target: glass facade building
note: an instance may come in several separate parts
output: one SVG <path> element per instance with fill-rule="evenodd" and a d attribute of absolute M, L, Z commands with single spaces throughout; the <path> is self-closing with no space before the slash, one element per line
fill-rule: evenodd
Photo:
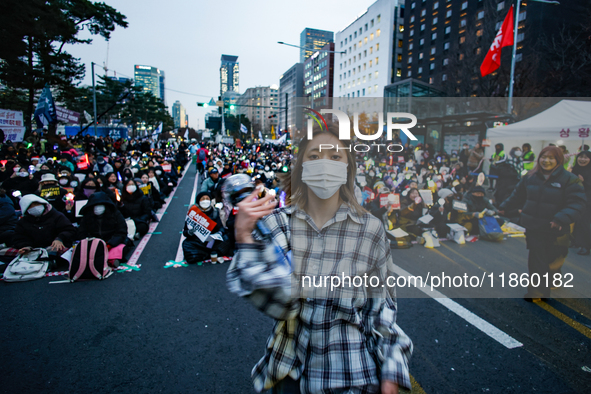
<path fill-rule="evenodd" d="M 303 63 L 318 50 L 324 47 L 326 44 L 334 41 L 334 33 L 330 31 L 319 30 L 310 28 L 306 28 L 301 32 L 300 39 L 300 43 L 299 47 L 304 47 L 300 49 L 300 63 Z"/>
<path fill-rule="evenodd" d="M 224 95 L 228 91 L 239 93 L 239 69 L 238 56 L 226 55 L 221 55 L 220 80 L 220 95 Z"/>
<path fill-rule="evenodd" d="M 181 102 L 177 100 L 173 105 L 172 108 L 172 115 L 174 122 L 174 127 L 177 128 L 182 128 L 187 126 L 187 122 L 186 111 L 184 107 L 181 103 Z"/>
<path fill-rule="evenodd" d="M 142 65 L 135 65 L 134 70 L 134 85 L 142 87 L 144 92 L 151 92 L 156 97 L 160 98 L 164 102 L 165 97 L 164 94 L 165 88 L 164 83 L 164 72 L 155 67 Z"/>

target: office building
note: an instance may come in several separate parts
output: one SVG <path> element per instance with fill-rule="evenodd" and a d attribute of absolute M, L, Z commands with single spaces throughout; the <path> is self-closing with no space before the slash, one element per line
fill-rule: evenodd
<path fill-rule="evenodd" d="M 177 100 L 173 105 L 172 108 L 172 115 L 174 122 L 174 127 L 177 128 L 182 128 L 187 127 L 187 116 L 185 108 L 181 103 L 181 102 Z"/>
<path fill-rule="evenodd" d="M 356 98 L 361 97 L 382 97 L 384 87 L 396 81 L 402 73 L 401 65 L 403 45 L 402 34 L 404 28 L 401 24 L 405 9 L 400 5 L 403 0 L 378 0 L 353 22 L 336 34 L 335 39 L 335 50 L 344 52 L 335 55 L 334 97 Z"/>
<path fill-rule="evenodd" d="M 329 105 L 329 98 L 333 97 L 334 63 L 334 49 L 335 45 L 332 42 L 325 45 L 321 50 L 316 52 L 304 62 L 304 96 L 315 101 L 311 104 L 315 109 Z"/>
<path fill-rule="evenodd" d="M 501 68 L 496 72 L 484 78 L 480 76 L 480 67 L 513 2 L 506 0 L 422 0 L 405 0 L 404 30 L 403 77 L 416 79 L 443 89 L 448 96 L 506 96 L 511 60 L 511 47 L 504 49 L 501 58 Z M 542 50 L 541 43 L 545 37 L 566 27 L 580 24 L 585 13 L 583 2 L 562 2 L 558 5 L 535 2 L 522 2 L 518 18 L 519 22 L 516 51 L 516 76 L 522 74 L 526 80 L 522 85 L 524 90 L 520 94 L 539 94 L 539 89 L 543 90 L 546 76 L 545 69 L 549 63 L 541 61 L 546 56 L 550 56 L 546 49 Z M 504 78 L 495 77 L 499 72 Z M 552 38 L 559 39 L 559 33 Z M 527 70 L 526 74 L 519 70 Z M 528 85 L 532 90 L 528 91 Z"/>
<path fill-rule="evenodd" d="M 275 115 L 279 115 L 280 110 L 278 110 L 279 105 L 278 88 L 276 84 L 271 86 L 264 86 L 249 88 L 238 98 L 237 103 L 238 116 L 242 115 L 247 117 L 250 121 L 252 125 L 254 133 L 257 138 L 259 129 L 264 134 L 268 136 L 271 130 L 272 125 L 277 132 L 278 121 L 278 117 L 269 118 L 269 116 Z"/>
<path fill-rule="evenodd" d="M 333 32 L 309 28 L 305 28 L 301 33 L 300 38 L 300 63 L 304 63 L 306 59 L 307 59 L 314 54 L 314 52 L 324 47 L 328 43 L 333 42 L 334 34 Z"/>
<path fill-rule="evenodd" d="M 166 105 L 165 86 L 165 74 L 163 70 L 159 70 L 159 75 L 160 93 L 160 97 L 163 103 Z"/>
<path fill-rule="evenodd" d="M 239 69 L 238 56 L 224 55 L 221 56 L 220 79 L 220 95 L 222 95 L 228 91 L 239 93 Z"/>
<path fill-rule="evenodd" d="M 304 97 L 304 63 L 296 63 L 280 77 L 279 94 L 279 107 L 287 107 L 287 126 L 289 131 L 292 132 L 292 138 L 295 134 L 294 131 L 303 130 L 303 110 L 302 106 L 298 105 L 298 99 Z M 286 122 L 286 113 L 282 110 L 279 114 L 279 123 L 284 130 Z"/>
<path fill-rule="evenodd" d="M 134 70 L 134 85 L 142 87 L 144 92 L 151 92 L 154 96 L 159 98 L 164 102 L 164 72 L 155 67 L 142 65 L 135 65 Z"/>

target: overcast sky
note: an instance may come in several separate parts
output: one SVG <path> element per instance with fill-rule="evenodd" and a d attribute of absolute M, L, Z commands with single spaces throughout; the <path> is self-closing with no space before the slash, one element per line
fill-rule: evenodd
<path fill-rule="evenodd" d="M 278 84 L 280 76 L 299 60 L 299 49 L 277 44 L 278 41 L 299 45 L 300 32 L 307 27 L 336 32 L 344 28 L 366 10 L 376 0 L 304 0 L 290 1 L 278 0 L 224 1 L 180 0 L 103 0 L 126 16 L 129 24 L 127 29 L 117 28 L 111 36 L 108 53 L 108 68 L 110 77 L 115 70 L 118 76 L 133 77 L 133 68 L 135 64 L 154 66 L 165 71 L 166 79 L 166 88 L 206 96 L 200 97 L 166 90 L 166 102 L 169 107 L 178 99 L 188 111 L 190 127 L 204 128 L 204 114 L 210 111 L 196 106 L 196 101 L 207 101 L 211 98 L 217 99 L 220 87 L 219 76 L 220 58 L 222 54 L 239 56 L 240 74 L 240 94 L 250 87 Z M 92 44 L 70 46 L 67 51 L 77 57 L 86 65 L 86 76 L 83 83 L 91 85 L 90 62 L 102 65 L 107 60 L 107 43 L 101 36 L 95 37 Z M 96 74 L 105 74 L 100 67 Z"/>

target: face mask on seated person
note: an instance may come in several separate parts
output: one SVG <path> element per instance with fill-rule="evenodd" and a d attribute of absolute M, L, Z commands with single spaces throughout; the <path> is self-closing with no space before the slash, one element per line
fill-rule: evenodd
<path fill-rule="evenodd" d="M 138 188 L 134 185 L 130 185 L 126 186 L 126 189 L 129 194 L 133 194 L 137 189 Z"/>
<path fill-rule="evenodd" d="M 211 200 L 204 200 L 199 202 L 199 206 L 206 211 L 210 209 L 211 205 Z"/>
<path fill-rule="evenodd" d="M 43 205 L 39 205 L 28 209 L 27 211 L 31 216 L 38 217 L 42 215 L 45 209 L 45 206 Z"/>
<path fill-rule="evenodd" d="M 94 214 L 98 216 L 103 215 L 106 209 L 104 205 L 95 205 L 94 208 Z"/>

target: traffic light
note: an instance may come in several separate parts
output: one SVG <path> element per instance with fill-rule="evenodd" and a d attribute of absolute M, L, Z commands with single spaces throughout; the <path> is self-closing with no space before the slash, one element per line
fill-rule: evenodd
<path fill-rule="evenodd" d="M 200 107 L 206 108 L 210 105 L 207 103 L 203 103 L 197 102 L 197 106 Z"/>
<path fill-rule="evenodd" d="M 231 111 L 235 109 L 236 106 L 233 104 L 224 104 L 224 108 L 227 110 L 231 110 Z"/>
<path fill-rule="evenodd" d="M 268 119 L 273 118 L 277 117 L 277 114 L 274 114 L 267 117 L 270 118 Z"/>

